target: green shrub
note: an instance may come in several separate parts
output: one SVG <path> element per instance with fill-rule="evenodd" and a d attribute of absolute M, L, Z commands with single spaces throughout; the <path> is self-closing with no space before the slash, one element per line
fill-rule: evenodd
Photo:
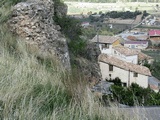
<path fill-rule="evenodd" d="M 132 83 L 132 85 L 130 87 L 126 88 L 120 86 L 114 85 L 112 87 L 113 95 L 115 100 L 116 100 L 120 103 L 125 104 L 130 106 L 134 106 L 139 105 L 137 106 L 141 105 L 140 106 L 160 105 L 160 95 L 159 93 L 155 93 L 155 92 L 148 88 L 143 88 L 138 85 L 139 84 Z"/>
<path fill-rule="evenodd" d="M 56 16 L 53 18 L 58 25 L 60 25 L 61 29 L 61 31 L 68 39 L 68 44 L 70 52 L 76 56 L 81 55 L 79 56 L 83 55 L 84 57 L 86 45 L 86 41 L 84 40 L 80 37 L 82 34 L 82 29 L 80 25 L 80 22 L 77 20 L 73 18 L 71 18 L 67 16 L 63 16 L 60 18 L 57 16 Z"/>

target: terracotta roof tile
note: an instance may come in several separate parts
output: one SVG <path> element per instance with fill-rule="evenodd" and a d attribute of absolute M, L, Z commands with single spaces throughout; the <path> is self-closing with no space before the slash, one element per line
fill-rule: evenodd
<path fill-rule="evenodd" d="M 145 40 L 140 40 L 142 41 L 125 41 L 124 45 L 125 44 L 147 44 L 149 42 Z"/>
<path fill-rule="evenodd" d="M 102 43 L 113 43 L 119 39 L 121 39 L 119 37 L 111 36 L 100 35 L 98 36 L 99 38 L 99 42 Z M 93 42 L 97 42 L 97 35 L 90 41 Z"/>
<path fill-rule="evenodd" d="M 140 51 L 136 51 L 138 52 L 138 60 L 145 60 L 154 59 L 152 57 L 145 54 Z"/>
<path fill-rule="evenodd" d="M 113 49 L 126 56 L 138 55 L 137 51 L 131 49 L 123 46 L 121 45 L 117 46 L 114 46 Z"/>
<path fill-rule="evenodd" d="M 138 50 L 128 48 L 121 45 L 117 45 L 119 46 L 114 46 L 113 49 L 126 56 L 138 55 L 138 60 L 143 60 L 154 59 L 152 57 L 145 54 Z"/>
<path fill-rule="evenodd" d="M 102 55 L 99 55 L 98 61 L 101 62 L 107 63 L 113 65 L 122 69 L 129 70 L 133 72 L 134 72 L 148 76 L 151 76 L 150 70 L 146 67 L 145 66 L 137 65 L 132 63 L 126 62 L 115 57 L 104 54 L 100 54 Z"/>

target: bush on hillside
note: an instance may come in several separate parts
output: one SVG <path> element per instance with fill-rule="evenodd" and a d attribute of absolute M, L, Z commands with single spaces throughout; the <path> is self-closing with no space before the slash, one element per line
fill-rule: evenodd
<path fill-rule="evenodd" d="M 131 106 L 137 106 L 135 105 L 145 106 L 149 106 L 160 105 L 160 92 L 156 93 L 149 88 L 143 88 L 138 85 L 139 84 L 133 83 L 132 84 L 130 87 L 126 88 L 125 88 L 121 86 L 113 85 L 111 89 L 112 89 L 113 93 L 113 95 L 114 99 L 118 101 L 119 103 Z"/>
<path fill-rule="evenodd" d="M 80 37 L 82 34 L 82 28 L 79 21 L 76 19 L 66 16 L 61 17 L 61 18 L 57 16 L 56 16 L 53 18 L 58 25 L 60 25 L 61 29 L 61 31 L 69 40 L 68 39 L 68 44 L 70 52 L 76 56 L 81 55 L 79 56 L 83 56 L 85 55 L 86 41 L 84 40 Z"/>

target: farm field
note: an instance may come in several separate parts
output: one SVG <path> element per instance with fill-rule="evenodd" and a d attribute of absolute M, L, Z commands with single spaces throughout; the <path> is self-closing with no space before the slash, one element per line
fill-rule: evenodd
<path fill-rule="evenodd" d="M 154 58 L 154 60 L 160 61 L 160 50 L 155 50 L 157 51 L 148 50 L 150 51 L 144 51 L 142 52 Z"/>
<path fill-rule="evenodd" d="M 121 3 L 96 3 L 80 2 L 64 2 L 67 4 L 68 8 L 68 13 L 69 15 L 74 14 L 86 14 L 91 11 L 93 12 L 91 13 L 95 13 L 95 12 L 99 13 L 99 11 L 105 12 L 114 11 L 134 11 L 136 10 L 143 11 L 145 10 L 150 13 L 154 13 L 156 12 L 155 7 L 157 4 L 159 5 L 160 3 L 151 3 L 140 2 L 136 2 L 132 3 L 132 2 L 125 3 L 119 2 Z"/>

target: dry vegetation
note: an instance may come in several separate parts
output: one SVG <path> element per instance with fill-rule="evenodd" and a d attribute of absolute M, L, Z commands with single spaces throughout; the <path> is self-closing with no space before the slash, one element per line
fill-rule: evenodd
<path fill-rule="evenodd" d="M 85 79 L 79 72 L 66 73 L 63 68 L 61 68 L 53 56 L 43 57 L 39 55 L 38 51 L 34 52 L 28 48 L 26 46 L 22 39 L 19 38 L 9 32 L 8 27 L 4 21 L 7 20 L 9 12 L 3 12 L 9 10 L 5 8 L 0 8 L 2 14 L 0 20 L 0 57 L 0 119 L 11 119 L 16 119 L 25 120 L 23 119 L 32 120 L 36 119 L 39 120 L 50 120 L 48 119 L 57 120 L 105 120 L 103 119 L 112 120 L 120 120 L 129 119 L 131 118 L 125 114 L 116 107 L 110 108 L 103 107 L 100 103 L 98 99 L 93 96 L 86 84 Z M 138 120 L 140 116 L 136 115 L 130 119 L 132 119 Z"/>

